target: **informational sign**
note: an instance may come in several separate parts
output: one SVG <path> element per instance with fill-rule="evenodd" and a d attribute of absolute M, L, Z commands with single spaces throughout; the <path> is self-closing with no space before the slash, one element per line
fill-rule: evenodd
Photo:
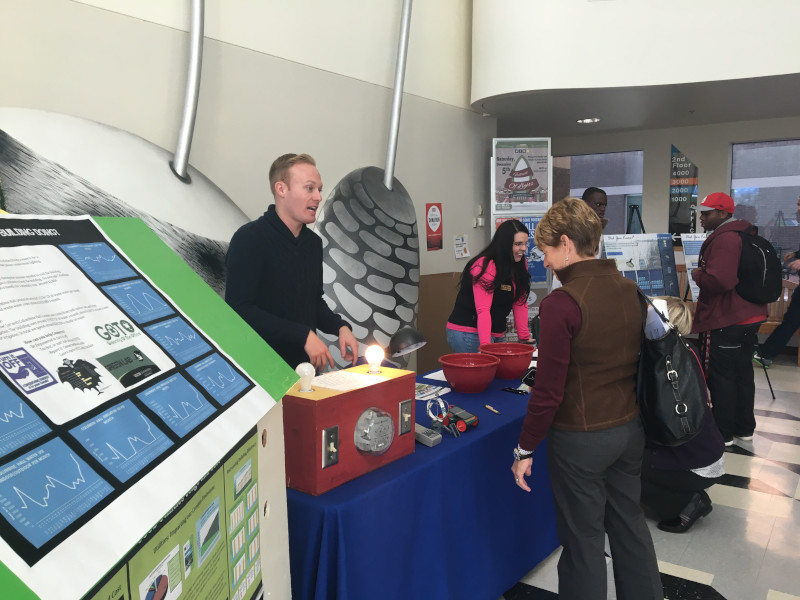
<path fill-rule="evenodd" d="M 682 235 L 683 249 L 687 274 L 687 279 L 691 292 L 691 300 L 697 301 L 699 294 L 699 288 L 692 277 L 692 270 L 698 267 L 701 247 L 707 237 L 708 233 L 688 233 Z M 686 291 L 681 289 L 680 293 L 682 298 Z"/>
<path fill-rule="evenodd" d="M 428 251 L 443 249 L 443 222 L 442 207 L 441 203 L 428 203 L 426 206 L 426 233 L 427 247 Z"/>
<path fill-rule="evenodd" d="M 618 270 L 626 277 L 636 282 L 647 296 L 679 296 L 678 282 L 671 234 L 628 234 L 626 235 L 603 235 L 603 250 L 605 258 L 615 260 Z"/>
<path fill-rule="evenodd" d="M 88 218 L 0 216 L 0 476 L 0 560 L 42 598 L 60 597 L 79 598 L 164 517 L 251 431 L 255 420 L 276 404 L 265 390 L 259 386 Z M 193 506 L 194 533 L 160 549 L 161 559 L 131 576 L 131 588 L 137 598 L 175 598 L 187 591 L 179 584 L 190 542 L 194 568 L 199 570 L 202 556 L 210 560 L 215 544 L 226 544 L 227 536 L 220 533 L 226 506 L 222 481 L 218 491 Z M 251 565 L 248 558 L 236 572 L 239 582 Z M 246 485 L 243 470 L 238 486 Z M 246 518 L 253 506 L 245 504 Z M 220 525 L 214 526 L 215 509 Z"/>
<path fill-rule="evenodd" d="M 454 236 L 454 250 L 455 258 L 457 259 L 470 257 L 468 242 L 468 236 L 465 234 L 462 234 Z"/>
<path fill-rule="evenodd" d="M 673 145 L 671 151 L 669 201 L 669 233 L 673 234 L 673 240 L 679 245 L 683 233 L 694 233 L 696 229 L 696 221 L 694 209 L 697 203 L 698 175 L 698 167 Z"/>
<path fill-rule="evenodd" d="M 494 228 L 497 229 L 501 223 L 514 218 L 522 222 L 529 231 L 528 246 L 525 257 L 528 271 L 531 277 L 531 287 L 546 287 L 548 279 L 547 269 L 543 265 L 544 255 L 536 246 L 534 242 L 534 236 L 535 228 L 541 220 L 542 216 L 523 215 L 516 217 L 497 217 L 494 221 Z"/>
<path fill-rule="evenodd" d="M 505 139 L 495 138 L 493 142 L 492 175 L 492 216 L 496 217 L 502 214 L 543 214 L 550 206 L 551 171 L 550 166 L 550 138 L 516 139 Z"/>

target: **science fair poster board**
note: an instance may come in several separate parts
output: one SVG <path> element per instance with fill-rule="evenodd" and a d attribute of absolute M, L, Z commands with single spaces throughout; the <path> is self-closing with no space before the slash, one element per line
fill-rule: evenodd
<path fill-rule="evenodd" d="M 615 260 L 618 270 L 626 277 L 636 282 L 647 296 L 680 296 L 671 234 L 663 234 L 643 234 L 603 235 L 603 253 L 605 258 Z"/>
<path fill-rule="evenodd" d="M 252 520 L 258 500 L 255 422 L 276 407 L 275 402 L 296 379 L 295 373 L 200 279 L 138 219 L 33 217 L 0 216 L 0 528 L 0 587 L 16 598 L 101 598 L 106 588 L 113 598 L 176 598 L 193 588 L 192 597 L 249 599 L 261 585 L 259 529 Z M 282 443 L 278 487 L 284 495 L 273 497 L 273 505 L 285 504 Z M 248 460 L 226 466 L 247 448 Z"/>
<path fill-rule="evenodd" d="M 691 293 L 691 300 L 697 301 L 699 294 L 699 288 L 692 277 L 692 271 L 699 266 L 699 260 L 700 250 L 708 234 L 704 232 L 702 233 L 683 233 L 681 236 L 683 244 L 683 249 L 687 274 L 687 279 Z M 685 290 L 680 290 L 681 298 L 685 294 Z"/>
<path fill-rule="evenodd" d="M 552 188 L 552 167 L 550 138 L 494 138 L 490 172 L 491 178 L 491 218 L 528 214 L 543 214 L 552 204 L 551 192 Z"/>

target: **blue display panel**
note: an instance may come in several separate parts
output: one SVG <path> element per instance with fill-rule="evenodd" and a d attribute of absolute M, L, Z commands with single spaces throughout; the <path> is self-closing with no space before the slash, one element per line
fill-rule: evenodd
<path fill-rule="evenodd" d="M 186 368 L 187 372 L 199 384 L 220 404 L 224 405 L 248 388 L 250 384 L 225 360 L 219 354 L 215 353 Z"/>
<path fill-rule="evenodd" d="M 176 317 L 144 328 L 178 363 L 183 364 L 211 350 L 211 346 L 203 340 L 199 333 L 180 317 Z"/>
<path fill-rule="evenodd" d="M 128 399 L 120 404 L 102 413 L 93 419 L 73 428 L 69 431 L 81 445 L 85 448 L 107 469 L 120 481 L 125 482 L 162 454 L 173 445 L 170 439 L 137 408 Z"/>
<path fill-rule="evenodd" d="M 86 244 L 66 244 L 59 247 L 78 264 L 81 269 L 96 283 L 102 283 L 114 280 L 132 277 L 137 275 L 106 242 L 95 242 Z"/>
<path fill-rule="evenodd" d="M 71 450 L 62 440 L 57 438 L 50 441 L 0 468 L 0 509 L 5 520 L 35 547 L 39 548 L 90 510 L 112 492 L 112 487 Z"/>
<path fill-rule="evenodd" d="M 27 403 L 21 399 L 8 387 L 0 381 L 0 455 L 4 455 L 33 441 L 50 432 L 49 428 Z"/>
<path fill-rule="evenodd" d="M 179 374 L 175 374 L 143 392 L 138 394 L 138 398 L 149 408 L 155 412 L 177 436 L 183 437 L 189 433 L 206 419 L 215 413 L 216 409 L 206 400 L 198 390 Z"/>
<path fill-rule="evenodd" d="M 138 324 L 148 323 L 159 318 L 169 316 L 175 312 L 170 305 L 143 280 L 132 281 L 109 285 L 102 288 L 115 302 L 125 312 Z"/>

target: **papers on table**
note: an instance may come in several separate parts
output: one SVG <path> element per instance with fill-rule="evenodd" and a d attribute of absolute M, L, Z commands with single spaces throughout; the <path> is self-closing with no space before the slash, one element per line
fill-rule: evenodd
<path fill-rule="evenodd" d="M 416 400 L 428 400 L 452 391 L 448 387 L 422 383 L 415 383 L 415 396 Z"/>
<path fill-rule="evenodd" d="M 344 371 L 331 371 L 317 376 L 313 378 L 312 385 L 320 387 L 342 391 L 348 391 L 369 386 L 382 381 L 388 381 L 387 377 L 376 374 L 369 374 L 355 373 Z"/>

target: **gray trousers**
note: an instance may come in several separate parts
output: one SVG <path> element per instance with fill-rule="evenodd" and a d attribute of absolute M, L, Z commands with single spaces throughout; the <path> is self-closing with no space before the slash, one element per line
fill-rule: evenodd
<path fill-rule="evenodd" d="M 608 535 L 618 600 L 663 600 L 664 596 L 652 539 L 639 504 L 641 487 L 640 473 L 644 446 L 644 434 L 638 418 L 624 425 L 594 432 L 572 432 L 550 429 L 547 438 L 550 476 L 554 498 L 558 533 L 563 549 L 558 565 L 559 581 L 559 600 L 603 600 L 607 598 L 607 570 L 605 556 L 605 536 Z"/>

